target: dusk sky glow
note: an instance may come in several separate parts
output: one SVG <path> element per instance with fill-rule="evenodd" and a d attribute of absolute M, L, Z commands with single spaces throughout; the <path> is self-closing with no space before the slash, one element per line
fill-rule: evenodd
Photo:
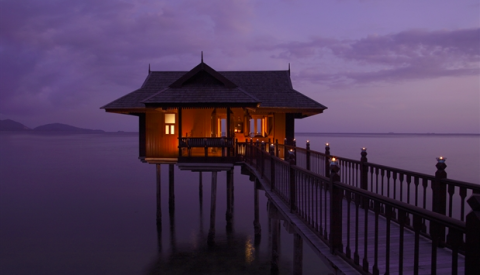
<path fill-rule="evenodd" d="M 292 0 L 270 1 L 236 0 L 169 1 L 149 0 L 130 1 L 100 0 L 67 1 L 63 0 L 0 0 L 0 119 L 13 119 L 31 128 L 44 124 L 56 122 L 82 127 L 110 131 L 138 131 L 137 117 L 105 113 L 100 107 L 140 87 L 147 75 L 149 63 L 152 70 L 190 70 L 200 62 L 200 52 L 204 51 L 204 62 L 217 70 L 286 70 L 290 62 L 292 80 L 295 89 L 329 108 L 322 114 L 296 122 L 296 132 L 313 132 L 480 133 L 480 0 L 419 0 L 392 1 L 370 0 L 308 1 Z"/>

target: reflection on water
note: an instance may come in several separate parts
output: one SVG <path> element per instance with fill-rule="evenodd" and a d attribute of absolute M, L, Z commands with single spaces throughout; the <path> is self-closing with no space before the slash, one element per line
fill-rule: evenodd
<path fill-rule="evenodd" d="M 316 267 L 304 270 L 303 253 L 303 242 L 298 234 L 289 235 L 294 232 L 289 227 L 286 233 L 280 225 L 283 218 L 265 196 L 258 196 L 264 192 L 259 189 L 261 185 L 252 178 L 253 182 L 248 181 L 246 176 L 235 176 L 239 168 L 222 172 L 191 172 L 177 171 L 183 174 L 190 174 L 190 178 L 194 179 L 199 173 L 198 184 L 199 195 L 197 202 L 190 201 L 190 208 L 195 209 L 198 203 L 198 222 L 185 220 L 183 214 L 177 215 L 175 207 L 175 197 L 182 199 L 181 192 L 177 195 L 173 190 L 187 191 L 184 187 L 180 188 L 174 180 L 175 174 L 169 164 L 168 188 L 169 212 L 169 226 L 168 247 L 163 246 L 165 239 L 163 220 L 157 220 L 157 228 L 159 251 L 158 256 L 147 269 L 146 274 L 319 274 L 326 274 L 333 273 L 318 259 L 314 260 Z M 203 180 L 204 176 L 211 177 L 209 215 L 203 216 Z M 187 222 L 190 234 L 177 234 L 176 216 L 183 223 Z M 293 248 L 286 253 L 281 244 L 289 237 L 293 237 Z M 266 223 L 268 228 L 266 241 L 262 243 L 262 224 Z M 225 210 L 225 220 L 217 220 L 217 212 Z M 225 196 L 216 193 L 218 184 L 222 185 Z M 240 204 L 235 205 L 234 201 L 235 195 L 239 195 Z M 189 188 L 196 189 L 196 183 L 188 182 Z M 235 212 L 240 213 L 244 218 L 236 220 Z M 204 234 L 204 223 L 208 225 L 208 234 Z M 241 187 L 234 183 L 236 179 L 240 179 Z M 245 192 L 248 186 L 253 191 L 249 194 Z M 244 211 L 253 205 L 250 214 Z M 241 226 L 235 226 L 234 219 L 241 224 Z M 157 180 L 157 186 L 162 186 L 162 182 Z M 312 254 L 312 251 L 307 249 L 306 254 Z M 234 185 L 238 191 L 234 193 Z M 182 232 L 184 227 L 177 230 Z M 262 209 L 261 202 L 265 202 Z M 236 212 L 236 207 L 241 208 Z M 250 223 L 252 228 L 247 228 Z M 291 224 L 287 220 L 285 224 Z M 225 231 L 218 229 L 223 227 Z M 281 238 L 284 233 L 286 237 Z M 263 215 L 264 219 L 259 218 Z"/>
<path fill-rule="evenodd" d="M 138 138 L 136 134 L 115 134 L 81 135 L 0 133 L 0 274 L 154 274 L 161 269 L 165 274 L 175 267 L 193 270 L 193 275 L 213 267 L 221 275 L 223 270 L 248 274 L 270 274 L 272 255 L 271 225 L 268 218 L 267 199 L 262 190 L 255 190 L 255 184 L 236 167 L 232 174 L 233 179 L 233 197 L 227 199 L 227 173 L 218 171 L 216 205 L 214 246 L 208 246 L 208 233 L 210 228 L 211 172 L 199 173 L 179 170 L 174 165 L 174 200 L 169 201 L 169 165 L 163 165 L 157 170 L 155 166 L 142 163 L 137 159 L 138 149 Z M 293 270 L 293 257 L 294 237 L 283 226 L 279 226 L 278 263 L 280 274 L 291 274 Z M 306 244 L 303 248 L 303 274 L 329 274 L 321 271 L 326 267 Z M 227 200 L 231 206 L 231 221 L 227 220 Z M 162 181 L 157 191 L 156 180 L 157 175 Z M 157 206 L 157 193 L 161 198 Z M 157 228 L 157 216 L 161 222 Z M 256 200 L 254 193 L 259 193 Z"/>
<path fill-rule="evenodd" d="M 141 163 L 138 159 L 138 138 L 136 134 L 60 135 L 0 133 L 0 274 L 154 274 L 160 270 L 167 275 L 171 268 L 190 268 L 194 274 L 211 267 L 221 274 L 230 267 L 240 273 L 270 274 L 273 262 L 277 262 L 279 274 L 292 274 L 301 258 L 303 274 L 327 274 L 331 272 L 308 245 L 300 245 L 297 237 L 280 218 L 272 218 L 272 207 L 267 207 L 268 201 L 263 190 L 259 190 L 247 175 L 242 175 L 239 166 L 233 172 L 233 197 L 227 194 L 227 172 L 218 172 L 217 177 L 214 246 L 208 246 L 208 233 L 211 226 L 211 172 L 198 172 L 180 171 L 174 165 L 173 199 L 170 204 L 170 165 L 162 165 L 157 171 L 155 166 Z M 368 147 L 368 161 L 378 162 L 431 174 L 435 172 L 435 157 L 442 155 L 447 156 L 447 172 L 450 178 L 477 181 L 478 175 L 480 137 L 396 137 L 360 137 L 302 136 L 296 140 L 309 139 L 313 149 L 322 151 L 325 142 L 331 142 L 332 154 L 358 159 L 362 145 Z M 161 183 L 157 191 L 156 176 L 160 177 Z M 157 195 L 162 198 L 157 206 Z M 298 253 L 298 247 L 302 247 L 302 253 Z"/>

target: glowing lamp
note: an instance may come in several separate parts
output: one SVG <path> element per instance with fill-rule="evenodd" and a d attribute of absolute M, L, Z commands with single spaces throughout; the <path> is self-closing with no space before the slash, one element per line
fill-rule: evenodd
<path fill-rule="evenodd" d="M 436 158 L 436 159 L 438 163 L 445 163 L 446 159 L 445 157 L 441 156 L 439 157 Z"/>

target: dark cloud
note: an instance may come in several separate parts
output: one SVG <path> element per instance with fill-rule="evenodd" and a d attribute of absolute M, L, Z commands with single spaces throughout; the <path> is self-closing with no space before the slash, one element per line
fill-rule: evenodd
<path fill-rule="evenodd" d="M 109 93 L 111 98 L 115 98 L 112 89 L 123 86 L 123 90 L 116 90 L 121 93 L 137 88 L 145 76 L 148 64 L 153 63 L 153 70 L 157 62 L 168 65 L 164 69 L 186 69 L 179 61 L 194 54 L 195 60 L 199 60 L 199 51 L 216 47 L 217 35 L 222 35 L 227 43 L 234 43 L 234 34 L 249 33 L 248 18 L 252 12 L 243 1 L 212 1 L 194 4 L 189 1 L 140 1 L 136 2 L 107 0 L 62 1 L 56 0 L 44 1 L 26 0 L 24 1 L 2 1 L 0 9 L 0 69 L 1 73 L 0 91 L 0 113 L 7 114 L 30 112 L 34 113 L 42 110 L 68 108 L 97 100 L 100 93 Z M 99 107 L 106 102 L 95 102 Z"/>
<path fill-rule="evenodd" d="M 357 40 L 339 40 L 316 38 L 306 42 L 298 42 L 282 44 L 278 44 L 270 48 L 280 50 L 275 57 L 284 59 L 295 58 L 304 59 L 309 64 L 318 63 L 316 73 L 311 69 L 301 70 L 303 80 L 315 81 L 329 84 L 348 83 L 363 83 L 379 81 L 400 81 L 414 79 L 426 79 L 447 76 L 479 75 L 480 71 L 479 65 L 480 59 L 480 29 L 461 29 L 463 30 L 439 31 L 412 30 L 388 35 L 373 35 Z M 338 69 L 334 72 L 328 72 L 328 68 L 321 66 L 324 58 L 336 59 L 338 64 L 343 63 L 347 64 L 349 69 Z"/>

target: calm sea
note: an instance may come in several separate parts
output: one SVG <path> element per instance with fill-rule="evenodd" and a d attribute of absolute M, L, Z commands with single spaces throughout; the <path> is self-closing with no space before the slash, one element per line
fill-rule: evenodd
<path fill-rule="evenodd" d="M 211 173 L 203 173 L 202 197 L 199 191 L 199 173 L 175 170 L 175 208 L 170 213 L 168 199 L 168 165 L 162 165 L 162 230 L 158 232 L 156 222 L 156 187 L 155 166 L 138 161 L 137 134 L 101 134 L 85 135 L 0 133 L 0 274 L 155 274 L 155 266 L 168 266 L 172 271 L 176 268 L 189 271 L 193 274 L 206 265 L 216 265 L 216 270 L 235 274 L 229 268 L 236 270 L 238 274 L 269 274 L 271 255 L 267 203 L 263 191 L 259 191 L 260 208 L 261 240 L 258 245 L 254 245 L 254 206 L 253 202 L 254 184 L 236 167 L 234 174 L 234 220 L 232 234 L 226 231 L 225 213 L 226 209 L 226 175 L 223 171 L 218 176 L 215 249 L 208 248 L 206 238 L 209 230 Z M 480 136 L 458 135 L 361 135 L 297 134 L 297 146 L 309 139 L 313 150 L 323 151 L 325 142 L 330 142 L 332 154 L 359 160 L 361 147 L 368 147 L 368 161 L 430 174 L 435 173 L 435 156 L 447 156 L 447 170 L 449 178 L 480 183 Z M 291 274 L 293 258 L 293 237 L 282 225 L 280 263 L 281 274 Z M 303 274 L 327 274 L 332 272 L 317 256 L 304 242 Z"/>

